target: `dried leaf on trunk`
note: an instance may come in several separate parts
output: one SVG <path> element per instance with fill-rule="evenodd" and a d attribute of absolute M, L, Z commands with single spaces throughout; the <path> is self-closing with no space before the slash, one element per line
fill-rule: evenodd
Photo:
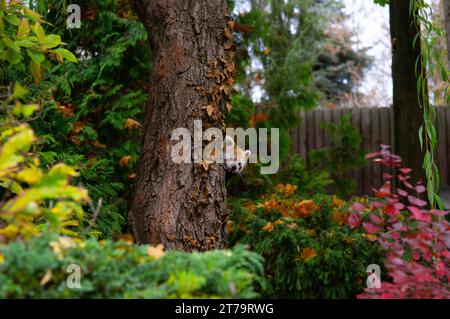
<path fill-rule="evenodd" d="M 232 37 L 232 33 L 228 27 L 224 29 L 224 35 L 227 39 L 231 39 Z"/>
<path fill-rule="evenodd" d="M 202 108 L 207 110 L 206 111 L 209 117 L 211 117 L 214 112 L 214 108 L 213 105 L 208 105 Z"/>

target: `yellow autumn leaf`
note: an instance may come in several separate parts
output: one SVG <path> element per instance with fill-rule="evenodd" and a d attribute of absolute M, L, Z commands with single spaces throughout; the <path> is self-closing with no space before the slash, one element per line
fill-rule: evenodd
<path fill-rule="evenodd" d="M 262 228 L 264 231 L 268 231 L 269 232 L 273 231 L 274 227 L 275 227 L 273 223 L 270 222 L 268 223 Z"/>
<path fill-rule="evenodd" d="M 284 223 L 281 219 L 279 219 L 275 221 L 274 224 L 276 225 L 280 225 Z"/>
<path fill-rule="evenodd" d="M 79 222 L 76 220 L 69 220 L 64 222 L 60 225 L 64 227 L 72 226 L 74 227 L 79 226 Z"/>
<path fill-rule="evenodd" d="M 47 175 L 56 174 L 60 174 L 64 175 L 68 177 L 73 177 L 78 176 L 77 172 L 76 171 L 73 167 L 68 166 L 62 163 L 59 163 L 55 165 L 48 171 Z"/>
<path fill-rule="evenodd" d="M 30 18 L 31 20 L 36 21 L 43 23 L 45 23 L 46 22 L 42 19 L 42 15 L 30 9 L 26 8 L 24 8 L 23 11 L 25 16 Z M 10 1 L 10 5 L 11 4 L 14 2 L 19 2 L 17 1 Z"/>
<path fill-rule="evenodd" d="M 370 241 L 375 241 L 379 238 L 374 234 L 363 234 L 361 235 Z"/>
<path fill-rule="evenodd" d="M 317 207 L 314 202 L 313 200 L 303 200 L 302 202 L 296 203 L 291 207 L 293 210 L 293 216 L 298 218 L 302 218 L 310 216 L 312 213 Z"/>
<path fill-rule="evenodd" d="M 0 170 L 7 169 L 11 167 L 16 165 L 24 160 L 24 157 L 20 154 L 27 152 L 35 138 L 33 131 L 25 125 L 21 125 L 21 126 L 14 128 L 14 130 L 3 132 L 1 137 L 12 135 L 2 146 L 0 149 Z"/>
<path fill-rule="evenodd" d="M 131 118 L 129 118 L 125 121 L 124 128 L 127 129 L 134 129 L 139 127 L 142 125 L 139 122 Z"/>
<path fill-rule="evenodd" d="M 18 235 L 19 231 L 18 227 L 16 225 L 10 224 L 4 228 L 0 229 L 0 234 L 5 236 L 8 238 L 14 238 Z"/>
<path fill-rule="evenodd" d="M 20 24 L 18 28 L 17 35 L 17 39 L 21 40 L 22 39 L 28 36 L 31 30 L 29 23 L 27 19 L 22 19 Z"/>
<path fill-rule="evenodd" d="M 132 158 L 132 157 L 128 155 L 129 156 L 124 156 L 120 159 L 119 163 L 120 167 L 124 167 L 128 165 Z"/>
<path fill-rule="evenodd" d="M 40 169 L 39 169 L 35 167 L 29 167 L 21 170 L 17 175 L 17 179 L 20 181 L 25 182 L 29 184 L 33 184 L 40 181 L 43 175 Z"/>
<path fill-rule="evenodd" d="M 1 252 L 0 255 L 0 265 L 4 263 L 5 262 L 5 258 L 3 254 Z"/>
<path fill-rule="evenodd" d="M 156 247 L 150 246 L 147 248 L 147 252 L 148 256 L 152 257 L 156 259 L 157 259 L 161 258 L 164 254 L 164 247 L 162 244 L 158 244 Z"/>
<path fill-rule="evenodd" d="M 45 33 L 44 29 L 43 29 L 41 24 L 38 22 L 33 26 L 33 30 L 35 33 L 38 39 L 40 44 L 43 45 L 45 42 Z"/>
<path fill-rule="evenodd" d="M 272 199 L 270 200 L 265 202 L 261 204 L 258 204 L 259 207 L 263 207 L 265 211 L 269 210 L 276 209 L 279 207 L 279 204 L 277 200 L 276 199 Z"/>
<path fill-rule="evenodd" d="M 348 244 L 352 244 L 354 240 L 355 242 L 356 238 L 349 237 L 345 236 L 347 237 L 344 237 L 344 241 Z"/>
<path fill-rule="evenodd" d="M 35 84 L 37 84 L 39 85 L 42 80 L 42 76 L 41 65 L 40 65 L 36 63 L 32 60 L 30 60 L 30 62 L 29 66 L 30 72 L 34 80 Z"/>
<path fill-rule="evenodd" d="M 91 143 L 95 148 L 99 148 L 104 149 L 107 147 L 106 145 L 101 143 L 97 140 L 96 140 Z"/>
<path fill-rule="evenodd" d="M 76 242 L 72 239 L 68 237 L 60 237 L 58 241 L 53 241 L 49 243 L 49 245 L 52 249 L 53 253 L 54 253 L 60 261 L 64 258 L 64 251 L 69 248 L 77 246 Z"/>
<path fill-rule="evenodd" d="M 340 208 L 345 202 L 342 200 L 336 197 L 338 196 L 334 195 L 332 201 L 332 205 L 336 207 L 336 208 Z"/>
<path fill-rule="evenodd" d="M 42 278 L 40 282 L 40 286 L 44 286 L 51 280 L 52 276 L 52 271 L 50 270 L 48 270 Z"/>
<path fill-rule="evenodd" d="M 301 260 L 308 261 L 318 256 L 317 251 L 312 248 L 304 248 L 301 253 L 300 258 Z"/>
<path fill-rule="evenodd" d="M 75 241 L 71 238 L 67 237 L 60 237 L 59 240 L 59 242 L 62 248 L 65 249 L 71 248 L 76 246 L 77 245 Z"/>
<path fill-rule="evenodd" d="M 297 186 L 292 184 L 283 184 L 279 183 L 281 184 L 277 184 L 275 188 L 277 191 L 283 194 L 287 197 L 294 193 L 297 189 Z"/>
<path fill-rule="evenodd" d="M 344 225 L 348 224 L 348 220 L 349 214 L 348 212 L 343 212 L 335 208 L 334 208 L 332 212 L 331 219 L 335 222 L 340 225 Z"/>

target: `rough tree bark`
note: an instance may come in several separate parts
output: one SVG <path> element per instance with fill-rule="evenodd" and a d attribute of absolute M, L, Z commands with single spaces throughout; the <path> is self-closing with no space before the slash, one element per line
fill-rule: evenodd
<path fill-rule="evenodd" d="M 423 120 L 423 117 L 418 98 L 417 83 L 415 72 L 417 58 L 420 54 L 420 42 L 419 40 L 413 49 L 413 40 L 417 32 L 413 16 L 409 14 L 409 1 L 404 0 L 396 1 L 390 1 L 390 24 L 393 55 L 392 62 L 393 92 L 394 126 L 394 149 L 397 154 L 403 158 L 404 164 L 414 170 L 414 178 L 423 178 L 423 168 L 422 170 L 423 153 L 421 149 L 418 133 Z M 417 66 L 420 71 L 422 67 L 420 62 Z"/>
<path fill-rule="evenodd" d="M 129 216 L 131 227 L 138 243 L 163 244 L 167 249 L 194 250 L 207 250 L 223 247 L 225 239 L 227 214 L 224 170 L 221 164 L 213 164 L 206 168 L 197 164 L 174 164 L 171 158 L 171 147 L 178 141 L 171 141 L 171 132 L 177 128 L 186 128 L 192 132 L 195 120 L 202 119 L 203 129 L 214 127 L 224 130 L 224 109 L 228 106 L 235 69 L 232 61 L 234 53 L 231 35 L 234 24 L 229 18 L 226 0 L 135 0 L 133 5 L 149 33 L 149 39 L 154 52 L 152 82 L 143 128 L 143 139 L 140 161 L 138 165 L 135 193 Z"/>

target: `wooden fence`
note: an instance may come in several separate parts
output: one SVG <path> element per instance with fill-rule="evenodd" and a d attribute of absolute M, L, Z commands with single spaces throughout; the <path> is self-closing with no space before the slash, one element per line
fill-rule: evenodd
<path fill-rule="evenodd" d="M 341 116 L 351 113 L 351 124 L 358 129 L 362 136 L 362 148 L 369 151 L 379 150 L 379 144 L 394 145 L 393 126 L 393 113 L 392 108 L 343 108 L 341 109 L 319 109 L 301 113 L 302 123 L 298 128 L 292 131 L 293 146 L 294 150 L 305 158 L 311 150 L 321 148 L 329 145 L 329 138 L 322 127 L 322 122 L 327 122 L 340 123 Z M 437 115 L 437 125 L 438 141 L 439 145 L 437 155 L 438 164 L 440 171 L 442 185 L 450 185 L 450 107 L 439 107 Z M 357 185 L 356 194 L 372 194 L 372 186 L 380 186 L 382 179 L 382 172 L 380 166 L 370 164 L 362 169 L 349 172 L 347 176 L 355 178 Z M 417 136 L 417 132 L 411 132 L 411 136 Z"/>

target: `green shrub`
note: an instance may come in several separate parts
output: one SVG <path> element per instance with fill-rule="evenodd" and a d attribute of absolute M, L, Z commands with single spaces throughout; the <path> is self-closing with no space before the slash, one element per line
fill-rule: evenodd
<path fill-rule="evenodd" d="M 292 185 L 278 185 L 275 194 L 253 202 L 239 200 L 230 203 L 232 210 L 229 226 L 230 244 L 247 244 L 266 259 L 265 266 L 268 284 L 261 292 L 264 297 L 287 298 L 352 298 L 362 291 L 365 285 L 367 265 L 376 263 L 381 264 L 381 251 L 374 238 L 352 230 L 347 226 L 348 214 L 347 205 L 344 201 L 326 195 L 316 196 L 311 200 L 303 200 L 294 194 L 296 187 Z"/>
<path fill-rule="evenodd" d="M 34 104 L 22 104 L 21 100 L 25 98 L 28 91 L 17 83 L 12 94 L 3 101 L 5 111 L 0 117 L 0 243 L 11 241 L 19 238 L 27 240 L 44 232 L 50 231 L 72 236 L 78 235 L 72 228 L 79 226 L 84 219 L 82 204 L 90 201 L 86 189 L 70 185 L 70 179 L 78 174 L 74 168 L 61 163 L 56 164 L 48 169 L 41 169 L 39 160 L 32 148 L 36 138 L 33 131 L 25 122 L 39 106 Z"/>
<path fill-rule="evenodd" d="M 329 172 L 323 170 L 315 169 L 308 169 L 306 162 L 302 157 L 297 154 L 294 154 L 289 161 L 287 169 L 282 170 L 279 175 L 278 180 L 290 183 L 297 186 L 297 193 L 304 194 L 315 194 L 319 193 L 323 194 L 326 192 L 325 187 L 333 183 L 333 181 L 330 177 Z"/>
<path fill-rule="evenodd" d="M 90 240 L 77 242 L 54 235 L 48 235 L 26 242 L 16 242 L 0 248 L 0 298 L 250 298 L 259 296 L 255 292 L 253 286 L 261 277 L 263 269 L 261 256 L 246 250 L 241 246 L 228 250 L 203 253 L 168 252 L 164 254 L 161 247 L 139 246 L 123 241 L 118 242 Z M 66 270 L 71 263 L 81 266 L 81 289 L 69 289 L 65 283 L 69 275 Z"/>
<path fill-rule="evenodd" d="M 78 61 L 68 49 L 61 48 L 65 45 L 59 35 L 48 33 L 43 27 L 46 23 L 41 16 L 19 1 L 7 2 L 0 0 L 0 100 L 1 104 L 0 115 L 0 243 L 21 239 L 26 240 L 45 232 L 53 232 L 78 237 L 77 228 L 86 219 L 82 206 L 89 202 L 89 196 L 85 189 L 71 185 L 71 179 L 79 175 L 73 167 L 55 161 L 49 165 L 41 165 L 36 149 L 38 139 L 29 123 L 36 119 L 34 113 L 40 108 L 40 104 L 30 103 L 44 99 L 33 99 L 31 87 L 39 86 L 43 81 L 43 71 L 53 68 L 56 63 L 73 62 Z M 25 87 L 14 80 L 21 80 Z M 31 77 L 36 86 L 31 85 Z"/>
<path fill-rule="evenodd" d="M 331 142 L 330 146 L 313 151 L 309 153 L 310 166 L 318 170 L 329 172 L 330 176 L 333 180 L 333 193 L 343 196 L 349 196 L 354 193 L 356 185 L 354 178 L 347 178 L 345 174 L 351 170 L 362 168 L 366 162 L 364 157 L 366 153 L 361 147 L 362 140 L 361 135 L 357 128 L 353 127 L 350 121 L 350 115 L 348 114 L 343 116 L 339 124 L 329 123 L 323 123 L 324 128 L 330 137 Z"/>

